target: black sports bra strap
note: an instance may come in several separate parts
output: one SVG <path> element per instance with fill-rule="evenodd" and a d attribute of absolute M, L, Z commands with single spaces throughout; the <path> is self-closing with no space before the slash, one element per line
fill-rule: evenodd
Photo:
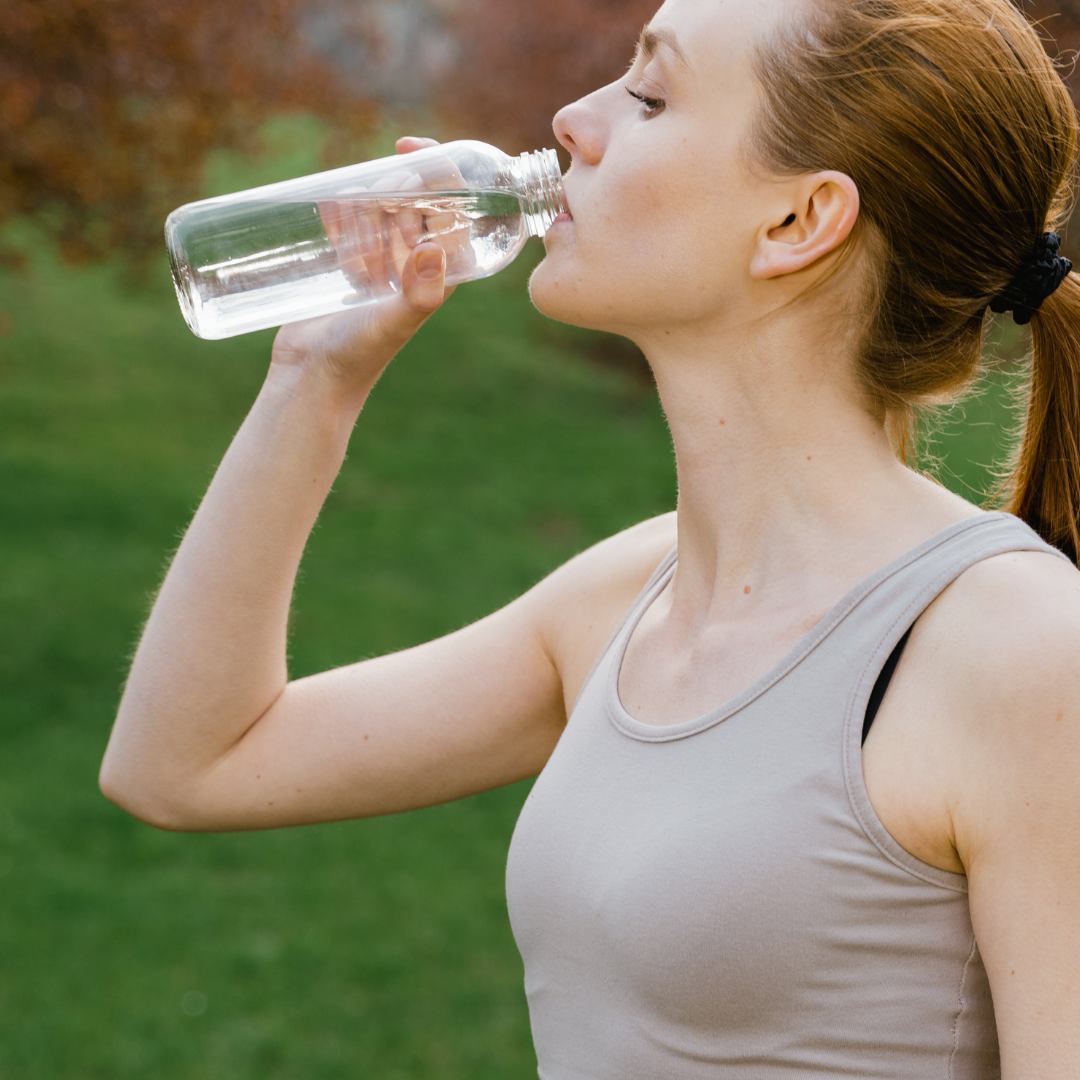
<path fill-rule="evenodd" d="M 909 627 L 897 643 L 884 665 L 875 683 L 869 699 L 864 721 L 861 742 L 865 743 L 869 731 L 884 698 L 886 692 L 911 633 L 913 627 Z"/>

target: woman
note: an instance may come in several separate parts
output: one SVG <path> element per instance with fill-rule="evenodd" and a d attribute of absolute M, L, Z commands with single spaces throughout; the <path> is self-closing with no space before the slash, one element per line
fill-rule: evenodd
<path fill-rule="evenodd" d="M 264 388 L 224 460 L 168 574 L 139 648 L 101 775 L 107 796 L 159 828 L 198 830 L 262 828 L 386 813 L 438 803 L 540 773 L 515 832 L 507 874 L 542 1077 L 1051 1077 L 1080 1076 L 1080 576 L 1077 571 L 1080 286 L 1051 235 L 1073 167 L 1077 119 L 1033 31 L 1006 0 L 668 0 L 645 33 L 628 76 L 559 112 L 554 131 L 571 155 L 566 213 L 552 227 L 530 290 L 539 310 L 562 321 L 619 332 L 639 343 L 651 362 L 674 439 L 679 483 L 678 513 L 643 523 L 578 556 L 506 608 L 446 639 L 289 683 L 284 648 L 291 588 L 302 551 L 365 399 L 387 362 L 444 299 L 442 251 L 424 242 L 411 253 L 395 303 L 282 329 Z M 904 466 L 896 454 L 913 407 L 965 386 L 977 367 L 987 306 L 1033 325 L 1033 395 L 1012 489 L 1014 516 L 984 513 Z"/>

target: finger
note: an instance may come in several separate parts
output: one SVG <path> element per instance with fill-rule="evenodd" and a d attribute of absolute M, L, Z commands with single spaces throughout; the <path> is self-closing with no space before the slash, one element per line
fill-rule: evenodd
<path fill-rule="evenodd" d="M 355 216 L 356 242 L 365 264 L 373 295 L 384 296 L 395 291 L 387 275 L 387 252 L 386 217 L 377 206 Z"/>
<path fill-rule="evenodd" d="M 424 221 L 422 212 L 418 209 L 401 209 L 396 216 L 397 226 L 406 245 L 410 248 L 417 246 L 421 241 L 424 230 Z M 424 187 L 423 180 L 419 175 L 413 174 L 402 184 L 400 191 L 421 191 Z"/>
<path fill-rule="evenodd" d="M 413 171 L 405 169 L 396 169 L 382 175 L 371 184 L 369 191 L 381 193 L 401 190 L 410 184 L 416 187 L 422 187 L 422 182 Z"/>
<path fill-rule="evenodd" d="M 421 244 L 411 251 L 402 268 L 402 292 L 410 307 L 425 317 L 440 306 L 446 296 L 445 283 L 446 257 L 444 251 L 437 245 L 429 242 Z"/>
<path fill-rule="evenodd" d="M 404 154 L 412 152 L 417 150 L 439 145 L 438 141 L 434 139 L 424 137 L 404 136 L 396 141 L 395 147 L 398 154 Z"/>
<path fill-rule="evenodd" d="M 337 257 L 339 267 L 349 281 L 358 292 L 362 290 L 366 276 L 363 260 L 356 244 L 355 231 L 350 224 L 355 212 L 348 204 L 335 200 L 322 200 L 317 204 L 324 229 Z"/>

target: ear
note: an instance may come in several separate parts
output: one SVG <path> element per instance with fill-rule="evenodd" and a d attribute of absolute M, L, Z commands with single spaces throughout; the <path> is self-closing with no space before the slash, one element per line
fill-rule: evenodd
<path fill-rule="evenodd" d="M 750 264 L 751 277 L 763 280 L 779 277 L 805 269 L 839 247 L 850 234 L 859 213 L 859 193 L 854 181 L 844 173 L 827 171 L 803 176 L 792 182 L 789 199 L 779 204 L 783 209 L 776 221 L 765 223 L 760 232 Z"/>

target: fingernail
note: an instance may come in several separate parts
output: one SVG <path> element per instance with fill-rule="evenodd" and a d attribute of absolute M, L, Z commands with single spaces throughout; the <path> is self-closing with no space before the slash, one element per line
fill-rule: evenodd
<path fill-rule="evenodd" d="M 440 249 L 427 249 L 419 253 L 417 260 L 417 272 L 420 277 L 429 280 L 437 278 L 442 273 L 444 262 L 444 252 Z"/>

